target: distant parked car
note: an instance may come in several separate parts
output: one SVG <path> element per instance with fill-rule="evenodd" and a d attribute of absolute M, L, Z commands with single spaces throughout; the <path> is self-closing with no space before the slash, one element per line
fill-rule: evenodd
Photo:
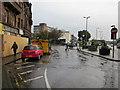
<path fill-rule="evenodd" d="M 117 46 L 118 49 L 120 49 L 120 43 L 118 43 Z"/>
<path fill-rule="evenodd" d="M 22 60 L 25 60 L 25 58 L 37 58 L 39 61 L 40 59 L 43 54 L 43 50 L 37 45 L 26 45 L 22 51 L 21 58 L 22 56 Z"/>

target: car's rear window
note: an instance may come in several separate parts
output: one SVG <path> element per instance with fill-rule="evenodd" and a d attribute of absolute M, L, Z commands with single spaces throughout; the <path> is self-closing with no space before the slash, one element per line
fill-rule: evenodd
<path fill-rule="evenodd" d="M 23 48 L 25 49 L 23 50 L 36 50 L 38 48 L 35 46 L 27 46 Z"/>

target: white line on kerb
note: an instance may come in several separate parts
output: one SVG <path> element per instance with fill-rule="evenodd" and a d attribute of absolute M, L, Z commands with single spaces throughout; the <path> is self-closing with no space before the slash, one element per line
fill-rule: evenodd
<path fill-rule="evenodd" d="M 20 74 L 18 72 L 17 74 L 21 80 L 23 80 Z"/>
<path fill-rule="evenodd" d="M 25 82 L 29 82 L 35 80 L 42 78 L 43 78 L 43 76 L 39 76 L 31 79 L 25 80 L 23 81 Z"/>
<path fill-rule="evenodd" d="M 27 73 L 32 73 L 33 71 L 34 70 L 30 70 L 28 71 L 27 71 L 19 73 L 20 75 L 29 74 Z M 40 70 L 42 68 L 37 68 L 37 70 Z"/>
<path fill-rule="evenodd" d="M 31 64 L 33 62 L 27 62 L 23 63 L 17 63 L 14 65 L 20 65 Z"/>
<path fill-rule="evenodd" d="M 46 67 L 44 74 L 45 82 L 48 89 L 51 90 L 50 84 L 49 84 L 47 76 L 47 69 Z"/>
<path fill-rule="evenodd" d="M 29 70 L 29 71 L 18 73 L 21 75 L 27 74 L 32 72 L 34 70 Z"/>
<path fill-rule="evenodd" d="M 16 69 L 20 69 L 27 68 L 35 66 L 36 65 L 28 65 L 30 66 L 19 67 Z"/>

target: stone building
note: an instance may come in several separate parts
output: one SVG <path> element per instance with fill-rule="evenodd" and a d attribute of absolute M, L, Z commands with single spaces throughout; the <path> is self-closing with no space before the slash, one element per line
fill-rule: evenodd
<path fill-rule="evenodd" d="M 47 30 L 47 24 L 45 23 L 41 23 L 38 25 L 34 25 L 34 33 L 40 33 L 38 32 L 43 31 Z"/>
<path fill-rule="evenodd" d="M 20 0 L 20 2 L 17 2 L 19 0 L 16 0 L 16 2 L 15 1 L 15 0 L 11 1 L 13 0 L 10 0 L 10 2 L 4 2 L 4 0 L 3 0 L 1 1 L 0 2 L 0 57 L 3 57 L 8 56 L 13 54 L 12 49 L 11 51 L 11 47 L 15 40 L 15 43 L 16 41 L 19 47 L 17 51 L 17 53 L 22 51 L 23 47 L 30 42 L 31 33 L 32 17 L 32 13 L 31 8 L 32 4 L 28 2 L 23 2 L 23 0 Z"/>
<path fill-rule="evenodd" d="M 3 34 L 8 34 L 16 36 L 18 36 L 18 35 L 30 38 L 31 34 L 32 17 L 32 15 L 31 8 L 32 4 L 28 2 L 0 2 L 1 14 L 0 12 L 1 19 L 0 17 L 0 22 L 3 26 L 2 30 Z"/>

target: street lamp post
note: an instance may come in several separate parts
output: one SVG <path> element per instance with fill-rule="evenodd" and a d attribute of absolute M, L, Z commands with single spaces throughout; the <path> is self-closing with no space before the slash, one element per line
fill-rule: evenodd
<path fill-rule="evenodd" d="M 104 31 L 99 31 L 100 35 L 100 40 L 104 39 L 102 37 L 102 32 Z"/>
<path fill-rule="evenodd" d="M 99 28 L 96 28 L 96 41 L 97 39 L 97 32 Z"/>
<path fill-rule="evenodd" d="M 84 39 L 85 35 L 82 35 L 82 49 L 84 49 L 84 45 L 85 39 L 84 41 L 85 37 Z"/>
<path fill-rule="evenodd" d="M 88 18 L 90 18 L 90 16 L 86 17 L 82 17 L 86 19 L 86 42 L 87 40 L 87 32 L 88 22 Z"/>

